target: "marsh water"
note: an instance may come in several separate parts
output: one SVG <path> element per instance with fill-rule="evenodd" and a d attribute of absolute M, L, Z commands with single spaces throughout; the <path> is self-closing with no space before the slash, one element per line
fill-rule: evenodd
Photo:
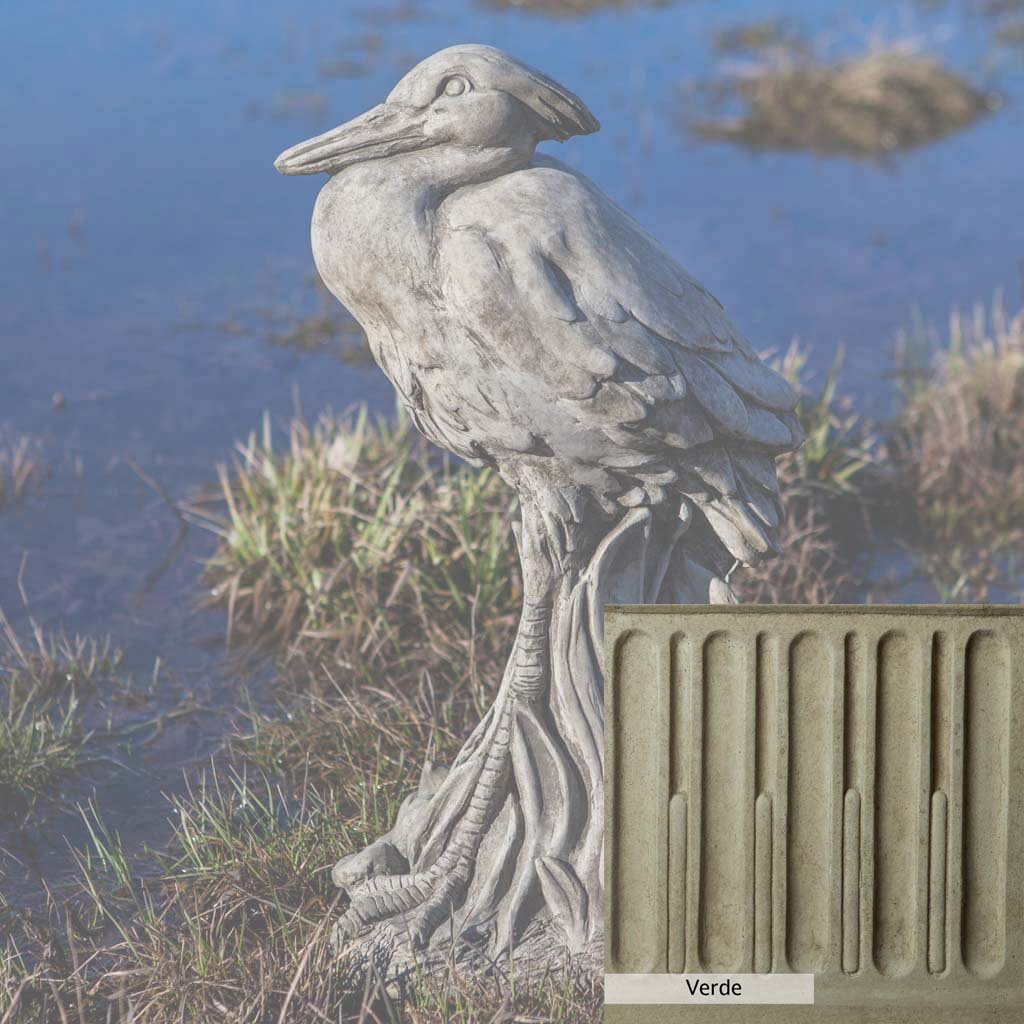
<path fill-rule="evenodd" d="M 224 653 L 224 615 L 202 607 L 201 565 L 215 538 L 174 511 L 210 485 L 236 440 L 257 427 L 264 412 L 284 424 L 298 400 L 307 416 L 363 400 L 382 413 L 393 407 L 390 388 L 376 368 L 344 365 L 328 354 L 270 345 L 268 324 L 308 312 L 311 300 L 308 222 L 319 179 L 282 179 L 271 166 L 278 151 L 376 104 L 413 62 L 448 44 L 472 40 L 500 45 L 579 92 L 603 124 L 600 134 L 549 148 L 593 177 L 717 295 L 758 348 L 779 350 L 798 336 L 820 375 L 844 345 L 843 387 L 867 410 L 883 413 L 891 399 L 894 338 L 915 316 L 942 329 L 951 308 L 988 304 L 999 291 L 1011 309 L 1020 305 L 1024 263 L 1024 58 L 993 43 L 994 24 L 982 4 L 677 1 L 560 17 L 463 0 L 252 4 L 221 0 L 149 6 L 104 0 L 87 5 L 17 0 L 5 6 L 5 65 L 2 73 L 4 257 L 0 263 L 0 427 L 43 438 L 50 472 L 38 494 L 0 513 L 0 606 L 14 624 L 113 636 L 130 673 L 148 685 L 159 657 L 156 707 L 171 708 L 192 691 L 204 707 L 133 753 L 125 771 L 107 765 L 65 788 L 68 807 L 95 795 L 109 825 L 135 844 L 162 839 L 166 807 L 157 794 L 173 791 L 213 753 L 244 688 L 259 688 L 266 671 L 240 674 Z M 763 152 L 699 141 L 682 128 L 694 95 L 684 84 L 714 74 L 713 34 L 736 23 L 784 15 L 828 47 L 857 50 L 873 39 L 911 38 L 1005 100 L 998 111 L 942 142 L 878 162 Z M 58 887 L 71 865 L 66 844 L 85 841 L 77 815 L 57 808 L 29 831 L 0 830 L 0 884 L 8 901 L 32 900 L 43 874 Z"/>

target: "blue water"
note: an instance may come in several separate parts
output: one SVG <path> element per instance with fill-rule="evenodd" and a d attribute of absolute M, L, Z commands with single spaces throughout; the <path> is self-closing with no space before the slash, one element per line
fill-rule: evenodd
<path fill-rule="evenodd" d="M 698 2 L 556 19 L 520 11 L 495 12 L 462 0 L 424 4 L 215 0 L 157 5 L 7 0 L 0 108 L 4 255 L 0 263 L 0 424 L 45 438 L 52 473 L 40 496 L 0 515 L 0 605 L 14 622 L 113 635 L 133 672 L 146 679 L 158 654 L 167 674 L 168 704 L 180 689 L 196 688 L 214 708 L 229 709 L 241 683 L 223 662 L 220 613 L 198 610 L 200 563 L 213 539 L 194 527 L 181 539 L 174 510 L 136 473 L 133 463 L 177 501 L 193 496 L 266 410 L 283 423 L 298 393 L 307 414 L 361 400 L 389 409 L 391 391 L 378 371 L 267 345 L 257 331 L 237 336 L 220 325 L 304 302 L 310 268 L 308 221 L 319 180 L 280 178 L 271 165 L 278 151 L 378 103 L 408 66 L 442 46 L 471 40 L 498 45 L 546 71 L 580 94 L 604 124 L 600 134 L 549 148 L 596 179 L 726 304 L 734 319 L 760 349 L 782 348 L 796 335 L 811 347 L 813 367 L 826 368 L 840 342 L 847 348 L 845 386 L 876 412 L 887 406 L 893 337 L 915 308 L 941 326 L 952 307 L 987 303 L 1001 289 L 1009 306 L 1020 304 L 1024 254 L 1024 157 L 1021 64 L 989 68 L 991 24 L 950 4 L 935 10 L 882 2 Z M 747 19 L 788 14 L 839 48 L 855 48 L 870 35 L 922 37 L 924 47 L 1007 96 L 1003 110 L 951 139 L 880 165 L 800 155 L 760 153 L 689 139 L 676 124 L 686 105 L 680 83 L 710 73 L 712 31 Z M 214 748 L 223 723 L 216 709 L 138 762 L 142 775 L 93 779 L 112 825 L 143 833 L 163 817 L 158 793 Z M 324 63 L 360 61 L 368 73 L 356 78 L 324 78 Z M 43 861 L 63 842 L 50 836 L 36 841 Z M 55 391 L 66 396 L 62 412 L 50 407 Z"/>

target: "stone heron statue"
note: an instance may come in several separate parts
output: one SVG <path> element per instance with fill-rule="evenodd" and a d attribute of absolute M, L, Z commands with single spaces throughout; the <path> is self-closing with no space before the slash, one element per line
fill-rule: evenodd
<path fill-rule="evenodd" d="M 410 949 L 462 936 L 498 953 L 530 943 L 593 950 L 602 937 L 603 741 L 602 611 L 605 603 L 726 601 L 730 569 L 774 550 L 781 509 L 773 459 L 801 443 L 792 388 L 761 361 L 716 300 L 586 177 L 534 149 L 540 143 L 598 131 L 598 121 L 577 97 L 549 78 L 491 46 L 461 45 L 439 51 L 406 74 L 383 103 L 338 128 L 288 149 L 275 162 L 282 174 L 328 174 L 312 214 L 312 250 L 322 280 L 363 326 L 372 351 L 422 434 L 473 465 L 493 467 L 518 495 L 522 518 L 516 530 L 524 588 L 521 622 L 494 703 L 447 772 L 428 765 L 388 836 L 335 865 L 334 878 L 350 899 L 334 934 L 340 942 L 383 928 Z"/>

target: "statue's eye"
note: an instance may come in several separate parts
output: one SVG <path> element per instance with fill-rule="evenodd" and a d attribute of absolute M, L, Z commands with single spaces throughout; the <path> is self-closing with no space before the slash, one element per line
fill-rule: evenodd
<path fill-rule="evenodd" d="M 469 84 L 467 80 L 460 76 L 452 76 L 447 79 L 442 90 L 446 96 L 458 96 L 469 90 Z"/>

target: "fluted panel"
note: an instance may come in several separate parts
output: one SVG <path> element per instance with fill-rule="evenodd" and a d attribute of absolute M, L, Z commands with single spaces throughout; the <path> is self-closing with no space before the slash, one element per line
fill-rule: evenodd
<path fill-rule="evenodd" d="M 840 1004 L 854 1006 L 859 986 L 922 1022 L 946 998 L 977 1006 L 991 990 L 993 1007 L 1024 1004 L 1024 610 L 847 608 L 837 609 L 750 608 L 616 611 L 606 635 L 613 676 L 607 691 L 609 792 L 607 856 L 609 967 L 614 971 L 803 971 L 815 973 L 818 993 L 836 992 Z"/>

